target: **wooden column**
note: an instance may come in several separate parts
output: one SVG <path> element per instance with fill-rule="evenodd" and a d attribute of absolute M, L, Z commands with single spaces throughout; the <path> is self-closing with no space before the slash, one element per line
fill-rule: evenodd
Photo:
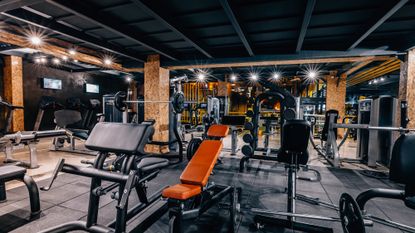
<path fill-rule="evenodd" d="M 169 101 L 169 70 L 160 67 L 160 55 L 148 55 L 147 61 L 144 65 L 144 100 L 149 101 L 153 100 L 156 101 Z M 161 141 L 165 142 L 169 141 L 169 117 L 170 113 L 169 108 L 169 103 L 145 103 L 144 108 L 144 120 L 155 119 L 156 121 L 155 128 L 155 132 L 153 138 L 154 141 Z M 149 146 L 145 149 L 152 152 L 158 152 L 167 148 L 167 146 L 162 147 L 156 146 Z"/>
<path fill-rule="evenodd" d="M 399 88 L 399 100 L 406 100 L 408 104 L 408 114 L 409 122 L 407 128 L 415 128 L 415 49 L 409 50 L 405 61 L 401 63 L 400 79 Z"/>
<path fill-rule="evenodd" d="M 23 106 L 24 102 L 23 95 L 23 65 L 22 58 L 17 56 L 5 56 L 4 59 L 5 62 L 4 67 L 4 76 L 3 80 L 4 84 L 4 99 L 13 105 L 18 106 Z M 11 124 L 10 131 L 24 131 L 24 109 L 18 109 L 13 112 L 13 118 Z"/>
<path fill-rule="evenodd" d="M 326 110 L 334 109 L 339 111 L 339 120 L 338 120 L 340 123 L 345 115 L 345 111 L 346 89 L 346 81 L 347 77 L 344 73 L 339 77 L 335 77 L 338 76 L 334 73 L 326 77 L 327 82 L 326 91 Z M 338 130 L 338 134 L 342 136 L 342 130 Z"/>

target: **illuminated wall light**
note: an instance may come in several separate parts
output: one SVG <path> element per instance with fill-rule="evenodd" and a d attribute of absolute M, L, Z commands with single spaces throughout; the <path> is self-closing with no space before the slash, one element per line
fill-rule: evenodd
<path fill-rule="evenodd" d="M 32 45 L 34 45 L 38 46 L 42 44 L 42 38 L 38 36 L 31 36 L 30 35 L 29 40 Z"/>
<path fill-rule="evenodd" d="M 58 65 L 62 62 L 57 58 L 53 58 L 52 62 L 54 63 L 52 64 Z"/>
<path fill-rule="evenodd" d="M 77 52 L 73 49 L 71 49 L 68 51 L 70 55 L 75 55 L 76 53 Z"/>

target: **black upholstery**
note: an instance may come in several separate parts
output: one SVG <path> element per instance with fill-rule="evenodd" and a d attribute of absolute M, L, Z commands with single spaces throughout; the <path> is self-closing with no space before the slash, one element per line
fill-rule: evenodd
<path fill-rule="evenodd" d="M 111 123 L 104 122 L 102 123 L 98 123 L 91 132 L 85 144 L 86 147 L 91 150 L 103 152 L 108 152 L 130 154 L 134 154 L 138 152 L 142 151 L 154 129 L 151 125 L 139 124 L 133 124 Z"/>
<path fill-rule="evenodd" d="M 339 113 L 337 110 L 331 109 L 332 110 L 327 110 L 325 114 L 325 121 L 323 127 L 323 129 L 321 133 L 321 140 L 323 141 L 327 141 L 328 137 L 328 131 L 330 116 L 330 114 L 335 114 L 335 120 L 336 124 L 338 119 Z M 335 136 L 337 140 L 337 128 L 335 128 L 334 130 L 335 132 Z"/>
<path fill-rule="evenodd" d="M 406 206 L 412 209 L 415 209 L 415 198 L 414 196 L 412 197 L 406 197 L 404 201 Z"/>
<path fill-rule="evenodd" d="M 73 136 L 84 140 L 87 140 L 89 136 L 87 132 L 84 130 L 71 129 L 72 133 Z"/>
<path fill-rule="evenodd" d="M 145 175 L 143 174 L 149 173 L 153 171 L 158 170 L 169 165 L 169 160 L 164 158 L 159 158 L 147 157 L 149 158 L 144 158 L 138 163 L 136 168 L 140 175 Z"/>
<path fill-rule="evenodd" d="M 415 155 L 414 157 L 415 149 L 415 135 L 401 135 L 396 141 L 393 147 L 391 160 L 390 165 L 390 180 L 399 183 L 404 184 L 408 186 L 415 186 Z"/>
<path fill-rule="evenodd" d="M 7 181 L 11 179 L 15 179 L 17 177 L 22 177 L 25 175 L 26 171 L 26 169 L 24 168 L 12 165 L 7 165 L 9 166 L 4 166 L 0 167 L 0 180 L 5 181 Z"/>
<path fill-rule="evenodd" d="M 74 110 L 64 109 L 65 110 L 61 110 L 55 111 L 54 116 L 55 118 L 55 122 L 59 128 L 65 128 L 69 125 L 74 124 L 81 121 L 82 119 L 81 113 L 78 111 Z"/>
<path fill-rule="evenodd" d="M 291 163 L 295 162 L 292 156 L 296 156 L 297 163 L 302 165 L 307 164 L 309 155 L 307 149 L 309 140 L 310 132 L 310 124 L 305 120 L 300 120 L 296 119 L 292 120 L 289 120 L 283 125 L 281 147 L 278 156 L 278 162 Z"/>

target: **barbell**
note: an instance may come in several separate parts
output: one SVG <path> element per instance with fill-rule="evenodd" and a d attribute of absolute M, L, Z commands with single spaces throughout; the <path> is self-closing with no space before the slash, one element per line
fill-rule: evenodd
<path fill-rule="evenodd" d="M 185 98 L 183 93 L 181 92 L 175 92 L 172 97 L 172 100 L 168 101 L 152 100 L 127 100 L 127 93 L 123 91 L 120 91 L 115 94 L 114 99 L 114 105 L 118 110 L 122 112 L 126 111 L 127 107 L 128 107 L 127 104 L 134 103 L 171 103 L 173 108 L 176 113 L 181 113 L 184 111 L 185 105 L 184 107 L 185 102 Z"/>

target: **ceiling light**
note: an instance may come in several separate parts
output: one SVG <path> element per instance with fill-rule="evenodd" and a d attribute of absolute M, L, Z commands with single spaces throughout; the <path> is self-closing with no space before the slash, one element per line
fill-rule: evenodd
<path fill-rule="evenodd" d="M 68 51 L 70 55 L 75 55 L 76 53 L 77 52 L 73 49 L 71 49 Z"/>
<path fill-rule="evenodd" d="M 112 64 L 112 60 L 109 58 L 105 58 L 104 60 L 104 64 L 107 65 L 111 65 Z"/>
<path fill-rule="evenodd" d="M 65 54 L 63 57 L 62 55 L 62 60 L 65 61 L 69 60 L 68 59 L 68 58 Z"/>
<path fill-rule="evenodd" d="M 47 59 L 45 57 L 41 57 L 40 59 L 40 63 L 44 64 L 47 63 Z"/>
<path fill-rule="evenodd" d="M 42 44 L 42 40 L 41 37 L 37 36 L 30 36 L 29 39 L 31 44 L 34 45 L 38 46 Z"/>
<path fill-rule="evenodd" d="M 78 63 L 78 60 L 76 59 L 74 59 L 73 62 Z"/>
<path fill-rule="evenodd" d="M 35 58 L 34 59 L 35 64 L 36 63 L 40 63 L 40 59 L 41 58 L 37 57 Z"/>
<path fill-rule="evenodd" d="M 198 75 L 197 73 L 197 78 L 199 81 L 203 81 L 205 79 L 206 75 L 203 73 L 199 73 Z"/>
<path fill-rule="evenodd" d="M 57 58 L 53 58 L 52 62 L 54 62 L 52 63 L 56 65 L 60 64 L 61 61 Z"/>
<path fill-rule="evenodd" d="M 316 79 L 317 77 L 317 72 L 312 70 L 310 71 L 309 71 L 308 75 L 307 73 L 308 78 L 312 79 Z"/>
<path fill-rule="evenodd" d="M 377 83 L 379 81 L 375 79 L 373 82 L 373 83 Z"/>
<path fill-rule="evenodd" d="M 231 80 L 232 81 L 236 81 L 237 77 L 235 74 L 233 74 L 230 76 Z"/>
<path fill-rule="evenodd" d="M 250 79 L 253 80 L 257 80 L 258 79 L 258 75 L 254 73 L 253 72 L 250 76 Z"/>
<path fill-rule="evenodd" d="M 382 77 L 381 76 L 380 81 L 384 81 L 384 78 Z"/>
<path fill-rule="evenodd" d="M 127 82 L 131 82 L 132 78 L 128 76 L 126 78 Z"/>

